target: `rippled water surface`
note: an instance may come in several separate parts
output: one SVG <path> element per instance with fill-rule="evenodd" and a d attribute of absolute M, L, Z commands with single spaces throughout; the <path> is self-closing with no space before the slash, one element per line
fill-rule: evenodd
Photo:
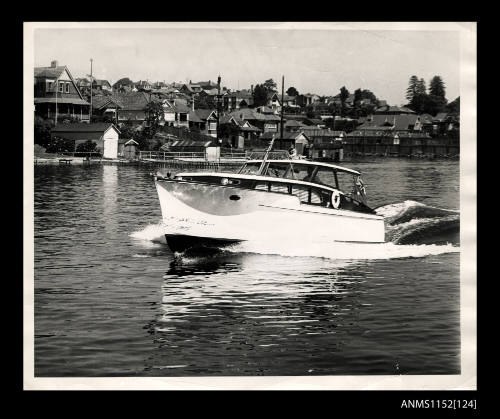
<path fill-rule="evenodd" d="M 35 376 L 170 376 L 420 374 L 456 374 L 460 372 L 459 277 L 459 247 L 433 239 L 432 230 L 441 220 L 430 217 L 424 244 L 399 245 L 392 242 L 372 247 L 334 247 L 272 242 L 265 246 L 244 244 L 210 256 L 186 256 L 175 259 L 162 238 L 160 206 L 147 167 L 98 165 L 90 166 L 35 166 Z M 379 159 L 344 164 L 363 171 L 370 205 L 383 208 L 387 216 L 406 207 L 459 209 L 459 162 Z M 390 233 L 424 223 L 430 215 L 418 217 L 413 210 L 410 216 L 387 229 Z"/>

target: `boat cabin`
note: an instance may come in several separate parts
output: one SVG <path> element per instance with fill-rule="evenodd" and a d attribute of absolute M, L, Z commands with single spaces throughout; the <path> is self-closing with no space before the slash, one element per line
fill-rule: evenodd
<path fill-rule="evenodd" d="M 182 173 L 174 177 L 178 180 L 192 181 L 230 186 L 296 195 L 302 204 L 306 204 L 367 213 L 376 213 L 367 204 L 360 172 L 327 163 L 307 161 L 308 160 L 291 160 L 251 160 L 246 162 L 237 173 Z"/>

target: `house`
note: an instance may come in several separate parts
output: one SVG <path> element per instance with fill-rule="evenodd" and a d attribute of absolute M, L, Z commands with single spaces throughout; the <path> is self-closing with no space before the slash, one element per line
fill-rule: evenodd
<path fill-rule="evenodd" d="M 149 92 L 153 87 L 147 80 L 145 81 L 141 80 L 133 84 L 137 92 L 138 91 Z"/>
<path fill-rule="evenodd" d="M 139 92 L 119 93 L 115 92 L 111 97 L 110 95 L 111 100 L 118 105 L 115 109 L 118 123 L 130 122 L 137 124 L 141 124 L 147 119 L 146 110 L 148 103 L 158 99 L 144 92 Z"/>
<path fill-rule="evenodd" d="M 248 120 L 238 119 L 230 115 L 224 115 L 220 117 L 219 123 L 224 133 L 226 133 L 226 138 L 231 147 L 241 149 L 245 147 L 245 140 L 249 141 L 257 139 L 261 133 L 261 129 L 252 125 Z"/>
<path fill-rule="evenodd" d="M 117 158 L 118 154 L 118 139 L 120 132 L 114 124 L 110 123 L 70 123 L 66 124 L 60 124 L 54 127 L 51 132 L 51 137 L 63 138 L 69 140 L 73 140 L 75 143 L 75 150 L 80 143 L 84 143 L 89 140 L 95 142 L 97 145 L 97 149 L 102 153 L 104 158 Z"/>
<path fill-rule="evenodd" d="M 269 114 L 276 115 L 277 113 L 276 109 L 274 109 L 268 106 L 263 105 L 256 108 L 255 109 L 256 112 L 264 114 Z"/>
<path fill-rule="evenodd" d="M 168 126 L 189 128 L 190 124 L 190 115 L 191 109 L 187 105 L 187 101 L 182 99 L 162 100 L 164 112 L 164 124 Z"/>
<path fill-rule="evenodd" d="M 284 124 L 284 130 L 289 132 L 293 132 L 300 131 L 304 128 L 307 128 L 307 125 L 299 121 L 293 120 L 287 120 Z"/>
<path fill-rule="evenodd" d="M 296 104 L 301 107 L 311 106 L 314 102 L 320 101 L 320 97 L 317 95 L 308 93 L 306 94 L 302 94 L 297 96 L 296 99 Z"/>
<path fill-rule="evenodd" d="M 111 84 L 106 80 L 94 79 L 92 83 L 92 88 L 98 91 L 103 91 L 112 92 L 113 89 L 112 88 Z"/>
<path fill-rule="evenodd" d="M 215 111 L 216 110 L 200 109 L 189 111 L 189 127 L 191 128 L 195 127 L 199 129 L 201 133 L 212 136 L 213 137 L 217 137 L 217 115 Z"/>
<path fill-rule="evenodd" d="M 307 147 L 309 146 L 309 139 L 304 132 L 284 132 L 283 135 L 267 132 L 262 135 L 259 140 L 264 141 L 268 144 L 274 136 L 275 140 L 273 148 L 276 150 L 289 150 L 293 145 L 296 150 L 298 155 L 305 155 Z"/>
<path fill-rule="evenodd" d="M 368 130 L 375 131 L 381 128 L 387 128 L 396 131 L 422 131 L 423 124 L 419 115 L 413 114 L 395 114 L 391 115 L 387 114 L 375 114 L 358 120 L 362 123 L 356 128 L 359 130 Z"/>
<path fill-rule="evenodd" d="M 34 67 L 34 97 L 35 115 L 48 119 L 56 118 L 57 114 L 57 120 L 72 119 L 76 119 L 80 121 L 90 121 L 90 103 L 85 100 L 70 72 L 67 66 L 58 66 L 58 61 L 52 61 L 50 67 Z"/>
<path fill-rule="evenodd" d="M 323 161 L 337 161 L 341 159 L 342 153 L 341 154 L 343 140 L 346 135 L 346 131 L 341 131 L 326 129 L 318 129 L 311 126 L 311 127 L 304 128 L 303 132 L 308 136 L 310 146 L 309 151 L 309 157 L 316 160 Z"/>
<path fill-rule="evenodd" d="M 268 96 L 267 106 L 271 107 L 272 108 L 281 108 L 281 106 L 290 107 L 298 107 L 297 102 L 297 97 L 295 96 L 283 95 L 283 97 L 276 92 L 271 92 Z M 283 104 L 282 102 L 283 99 Z"/>
<path fill-rule="evenodd" d="M 243 108 L 247 108 L 253 105 L 254 101 L 253 100 L 253 96 L 251 92 L 246 90 L 240 90 L 242 91 L 231 92 L 225 93 L 222 98 L 222 106 L 224 110 L 229 112 Z"/>
<path fill-rule="evenodd" d="M 115 97 L 111 96 L 104 96 L 102 95 L 93 97 L 92 102 L 92 115 L 98 115 L 104 117 L 108 117 L 114 120 L 117 125 L 118 123 L 117 113 L 119 109 L 122 109 L 122 106 L 119 101 Z"/>
<path fill-rule="evenodd" d="M 192 84 L 191 82 L 188 84 L 184 84 L 180 87 L 179 91 L 190 96 L 200 93 L 203 90 L 201 86 L 197 84 Z"/>
<path fill-rule="evenodd" d="M 279 129 L 280 118 L 276 115 L 272 114 L 265 114 L 259 113 L 252 109 L 244 108 L 231 112 L 229 115 L 233 116 L 237 121 L 240 120 L 248 121 L 251 125 L 258 128 L 263 132 L 272 132 L 276 133 Z"/>

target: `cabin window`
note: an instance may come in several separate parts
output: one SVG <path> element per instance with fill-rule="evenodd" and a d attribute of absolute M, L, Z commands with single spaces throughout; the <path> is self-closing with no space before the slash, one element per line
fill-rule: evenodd
<path fill-rule="evenodd" d="M 322 197 L 318 190 L 314 189 L 312 189 L 311 192 L 311 196 L 310 203 L 315 204 L 320 204 L 323 202 Z"/>
<path fill-rule="evenodd" d="M 260 190 L 268 191 L 268 182 L 257 182 L 255 189 Z"/>
<path fill-rule="evenodd" d="M 286 184 L 278 183 L 272 183 L 271 186 L 271 191 L 273 192 L 288 193 L 288 187 Z"/>
<path fill-rule="evenodd" d="M 298 197 L 300 202 L 309 203 L 309 188 L 305 186 L 299 185 L 293 185 L 292 190 L 292 194 Z"/>
<path fill-rule="evenodd" d="M 239 173 L 241 174 L 250 175 L 257 175 L 260 167 L 260 163 L 257 164 L 247 164 L 241 169 Z"/>

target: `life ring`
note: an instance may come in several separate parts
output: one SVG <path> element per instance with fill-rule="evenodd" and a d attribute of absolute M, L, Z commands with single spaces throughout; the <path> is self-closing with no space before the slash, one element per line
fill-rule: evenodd
<path fill-rule="evenodd" d="M 340 206 L 340 201 L 341 201 L 340 197 L 340 193 L 337 191 L 333 191 L 332 194 L 332 204 L 333 208 L 338 209 Z"/>

